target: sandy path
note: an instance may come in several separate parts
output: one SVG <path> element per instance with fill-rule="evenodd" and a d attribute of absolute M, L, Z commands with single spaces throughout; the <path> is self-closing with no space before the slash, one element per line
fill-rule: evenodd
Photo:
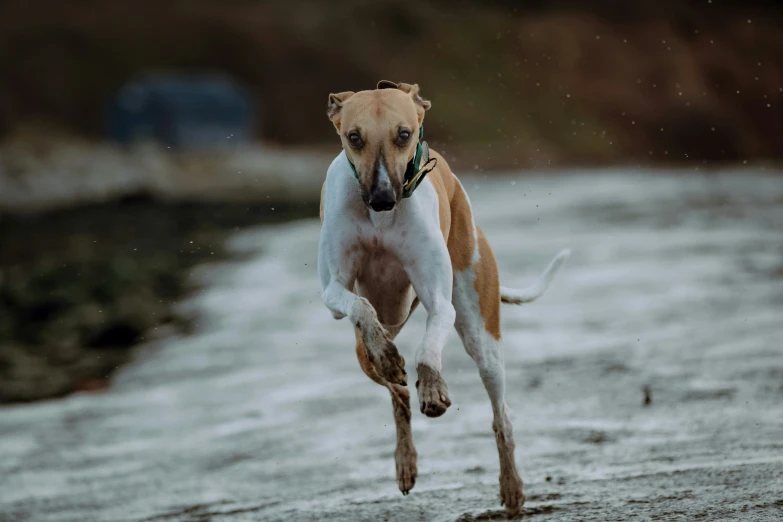
<path fill-rule="evenodd" d="M 783 180 L 747 173 L 705 177 L 608 173 L 603 175 L 524 178 L 503 181 L 465 180 L 479 219 L 497 252 L 504 284 L 522 286 L 533 279 L 558 249 L 569 245 L 575 253 L 546 296 L 525 308 L 503 308 L 509 396 L 517 437 L 517 459 L 526 484 L 526 512 L 538 520 L 779 520 L 783 513 Z M 110 521 L 487 520 L 501 518 L 497 497 L 497 462 L 489 404 L 474 367 L 454 334 L 444 353 L 444 372 L 454 404 L 446 415 L 434 421 L 414 412 L 414 436 L 420 456 L 419 479 L 410 496 L 404 498 L 396 488 L 392 456 L 394 433 L 388 394 L 363 376 L 354 358 L 349 324 L 333 321 L 319 299 L 315 269 L 317 222 L 301 222 L 243 234 L 232 242 L 243 257 L 233 263 L 207 267 L 193 276 L 206 279 L 209 287 L 187 305 L 206 315 L 198 334 L 149 347 L 136 363 L 122 372 L 110 392 L 0 410 L 0 521 Z M 423 330 L 424 313 L 419 310 L 397 343 L 409 361 Z M 642 385 L 652 386 L 652 405 L 642 407 Z"/>

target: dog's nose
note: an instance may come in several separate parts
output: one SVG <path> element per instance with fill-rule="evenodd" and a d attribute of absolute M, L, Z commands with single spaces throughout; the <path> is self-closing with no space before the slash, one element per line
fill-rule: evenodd
<path fill-rule="evenodd" d="M 392 193 L 384 191 L 377 194 L 372 195 L 369 201 L 369 205 L 375 212 L 389 211 L 393 209 L 395 205 L 395 200 Z"/>

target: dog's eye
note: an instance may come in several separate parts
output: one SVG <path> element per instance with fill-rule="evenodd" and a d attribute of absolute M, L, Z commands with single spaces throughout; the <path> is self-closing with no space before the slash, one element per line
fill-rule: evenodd
<path fill-rule="evenodd" d="M 355 132 L 351 132 L 348 136 L 348 138 L 350 142 L 353 146 L 358 148 L 362 146 L 362 140 L 361 136 L 357 133 Z"/>
<path fill-rule="evenodd" d="M 398 137 L 398 141 L 401 145 L 402 144 L 406 143 L 409 139 L 411 135 L 410 131 L 406 130 L 403 130 L 399 132 Z"/>

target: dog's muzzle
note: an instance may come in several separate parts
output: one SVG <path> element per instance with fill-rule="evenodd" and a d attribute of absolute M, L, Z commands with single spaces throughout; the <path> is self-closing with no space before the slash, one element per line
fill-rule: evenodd
<path fill-rule="evenodd" d="M 374 211 L 379 212 L 389 211 L 394 208 L 396 201 L 393 192 L 390 190 L 384 190 L 371 194 L 369 199 L 368 204 Z"/>

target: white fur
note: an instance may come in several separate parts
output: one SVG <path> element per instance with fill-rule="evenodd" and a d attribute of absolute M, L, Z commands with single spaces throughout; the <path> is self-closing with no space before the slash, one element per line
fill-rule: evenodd
<path fill-rule="evenodd" d="M 377 275 L 379 284 L 408 277 L 416 294 L 407 295 L 401 309 L 406 311 L 416 295 L 428 313 L 425 336 L 416 353 L 416 364 L 424 363 L 440 371 L 442 350 L 454 321 L 467 349 L 482 371 L 495 372 L 499 360 L 502 373 L 502 356 L 498 344 L 485 330 L 474 285 L 475 277 L 474 267 L 479 260 L 477 225 L 472 223 L 475 248 L 469 268 L 453 275 L 449 254 L 440 229 L 437 194 L 429 179 L 425 178 L 412 197 L 403 200 L 390 212 L 374 212 L 365 206 L 345 153 L 341 152 L 332 162 L 327 172 L 324 196 L 324 220 L 320 236 L 318 265 L 324 303 L 337 320 L 347 316 L 353 325 L 362 323 L 370 326 L 366 341 L 369 350 L 377 353 L 385 330 L 368 300 L 352 292 L 360 268 Z M 564 250 L 557 255 L 533 286 L 520 290 L 501 287 L 502 302 L 519 304 L 532 301 L 542 294 L 571 252 Z M 385 167 L 381 164 L 379 183 L 391 183 Z M 381 253 L 366 262 L 368 250 L 377 244 Z M 401 317 L 387 328 L 404 323 L 405 317 Z"/>
<path fill-rule="evenodd" d="M 504 303 L 515 304 L 530 303 L 539 297 L 545 292 L 552 280 L 563 264 L 570 256 L 570 250 L 566 249 L 558 253 L 535 283 L 529 287 L 522 289 L 514 289 L 501 286 L 500 288 L 501 298 Z"/>
<path fill-rule="evenodd" d="M 376 213 L 367 208 L 343 151 L 331 164 L 327 173 L 324 196 L 324 218 L 319 245 L 319 273 L 321 281 L 323 301 L 337 319 L 348 317 L 352 324 L 371 324 L 369 338 L 365 338 L 368 349 L 378 355 L 382 345 L 377 336 L 382 334 L 383 328 L 369 302 L 352 292 L 362 262 L 375 246 L 390 258 L 386 264 L 381 258 L 376 263 L 400 266 L 428 314 L 427 324 L 424 338 L 417 351 L 416 360 L 441 371 L 441 353 L 455 320 L 455 312 L 452 303 L 452 271 L 450 257 L 439 226 L 438 201 L 434 188 L 426 178 L 411 198 L 404 199 L 390 212 Z M 385 277 L 400 277 L 393 270 Z"/>
<path fill-rule="evenodd" d="M 383 161 L 379 162 L 378 174 L 378 178 L 376 182 L 378 190 L 387 190 L 391 191 L 396 199 L 397 195 L 392 186 L 391 180 L 389 174 L 385 165 Z"/>

